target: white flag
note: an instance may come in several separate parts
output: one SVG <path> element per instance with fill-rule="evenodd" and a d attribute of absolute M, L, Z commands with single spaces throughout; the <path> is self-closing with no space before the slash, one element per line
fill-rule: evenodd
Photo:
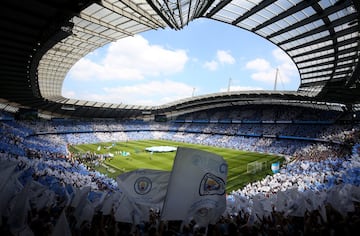
<path fill-rule="evenodd" d="M 18 171 L 20 172 L 14 172 L 9 178 L 7 182 L 2 188 L 0 191 L 1 192 L 0 197 L 0 217 L 2 217 L 2 215 L 7 216 L 9 216 L 8 208 L 9 208 L 14 197 L 22 191 L 24 187 L 20 182 L 18 179 L 22 172 Z"/>
<path fill-rule="evenodd" d="M 1 172 L 0 179 L 0 191 L 2 191 L 2 189 L 6 184 L 8 181 L 8 180 L 15 170 L 15 167 L 16 169 L 18 163 L 16 162 L 10 161 L 0 160 L 0 174 Z"/>
<path fill-rule="evenodd" d="M 169 171 L 154 170 L 148 169 L 139 169 L 133 171 L 122 174 L 117 177 L 117 182 L 120 189 L 127 197 L 127 198 L 132 204 L 132 211 L 128 211 L 136 215 L 137 214 L 144 220 L 149 221 L 149 212 L 150 208 L 156 208 L 161 209 L 166 195 L 166 192 L 169 179 L 170 173 Z"/>
<path fill-rule="evenodd" d="M 200 225 L 206 225 L 209 223 L 215 223 L 226 209 L 226 190 L 227 164 L 221 156 L 205 151 L 187 148 L 179 147 L 177 151 L 168 186 L 168 189 L 161 216 L 162 220 L 182 220 L 186 221 L 192 218 Z"/>
<path fill-rule="evenodd" d="M 10 212 L 8 220 L 8 225 L 9 223 L 10 230 L 14 235 L 18 235 L 19 232 L 24 230 L 27 226 L 28 214 L 31 208 L 30 207 L 29 199 L 30 187 L 31 183 L 29 181 L 24 187 L 20 193 L 16 194 L 10 203 Z"/>
<path fill-rule="evenodd" d="M 74 188 L 74 197 L 73 197 L 71 202 L 71 206 L 75 208 L 82 208 L 85 203 L 85 199 L 86 200 L 89 193 L 91 189 L 91 187 L 89 186 L 85 186 L 80 189 L 76 188 Z"/>
<path fill-rule="evenodd" d="M 58 219 L 56 224 L 51 235 L 54 236 L 61 236 L 70 235 L 72 234 L 66 217 L 65 212 L 66 211 L 63 211 Z"/>
<path fill-rule="evenodd" d="M 118 222 L 134 223 L 135 226 L 137 222 L 136 223 L 134 222 L 135 216 L 135 215 L 139 214 L 140 210 L 137 208 L 135 203 L 131 200 L 130 200 L 126 194 L 122 193 L 119 199 L 117 204 L 115 206 L 115 210 L 114 208 L 115 214 L 114 212 L 115 221 Z"/>
<path fill-rule="evenodd" d="M 114 192 L 107 194 L 103 202 L 102 207 L 100 211 L 101 211 L 103 215 L 109 215 L 111 214 L 115 204 L 120 198 L 122 194 L 118 191 Z"/>

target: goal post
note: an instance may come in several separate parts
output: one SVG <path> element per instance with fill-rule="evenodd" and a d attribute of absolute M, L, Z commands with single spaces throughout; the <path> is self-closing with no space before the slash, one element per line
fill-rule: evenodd
<path fill-rule="evenodd" d="M 265 161 L 259 162 L 261 161 L 254 161 L 247 164 L 247 173 L 249 173 L 253 174 L 266 169 L 267 167 L 267 162 Z"/>

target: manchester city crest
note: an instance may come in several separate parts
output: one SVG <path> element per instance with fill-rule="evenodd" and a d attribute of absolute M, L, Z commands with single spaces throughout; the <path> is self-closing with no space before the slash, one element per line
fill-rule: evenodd
<path fill-rule="evenodd" d="M 150 179 L 146 177 L 141 177 L 137 179 L 134 184 L 134 189 L 136 193 L 140 195 L 144 195 L 151 191 L 152 185 L 152 183 Z"/>
<path fill-rule="evenodd" d="M 219 168 L 219 172 L 223 174 L 227 173 L 227 164 L 226 163 L 222 163 Z"/>
<path fill-rule="evenodd" d="M 202 179 L 200 185 L 199 189 L 199 193 L 201 196 L 208 195 L 221 195 L 225 194 L 225 183 L 223 179 L 210 173 L 206 173 Z"/>
<path fill-rule="evenodd" d="M 209 213 L 209 212 L 208 208 L 204 208 L 206 207 L 202 208 L 199 208 L 201 209 L 197 210 L 196 214 L 202 217 L 204 217 L 208 215 Z"/>

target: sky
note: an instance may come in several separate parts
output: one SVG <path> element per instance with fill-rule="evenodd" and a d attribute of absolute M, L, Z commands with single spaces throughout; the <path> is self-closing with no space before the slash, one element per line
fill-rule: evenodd
<path fill-rule="evenodd" d="M 197 19 L 181 30 L 173 30 L 169 28 L 148 31 L 110 43 L 90 53 L 75 64 L 68 73 L 63 84 L 62 93 L 64 97 L 77 99 L 112 103 L 156 106 L 186 98 L 220 92 L 247 90 L 274 90 L 276 72 L 278 68 L 277 90 L 293 91 L 298 89 L 300 81 L 299 73 L 295 65 L 286 53 L 270 42 L 255 34 L 231 25 L 208 19 Z"/>

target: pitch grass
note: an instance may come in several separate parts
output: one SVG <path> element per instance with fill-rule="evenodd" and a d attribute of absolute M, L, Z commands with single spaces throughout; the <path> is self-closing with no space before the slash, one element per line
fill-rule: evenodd
<path fill-rule="evenodd" d="M 151 153 L 146 151 L 145 148 L 153 146 L 179 146 L 199 149 L 217 154 L 221 156 L 227 161 L 228 165 L 227 187 L 226 188 L 228 193 L 234 190 L 240 189 L 248 183 L 263 179 L 267 175 L 272 175 L 271 164 L 278 161 L 283 162 L 284 158 L 282 157 L 268 154 L 243 151 L 217 147 L 193 144 L 162 140 L 143 140 L 139 141 L 115 142 L 77 145 L 69 148 L 72 153 L 84 153 L 88 151 L 100 154 L 113 153 L 114 157 L 106 159 L 107 160 L 103 163 L 113 171 L 108 172 L 109 168 L 102 166 L 95 167 L 96 170 L 112 178 L 116 178 L 119 174 L 141 168 L 150 169 L 166 170 L 171 171 L 176 152 L 158 153 Z M 256 173 L 247 173 L 247 164 L 254 161 L 266 162 L 267 166 L 265 169 Z M 121 155 L 114 154 L 116 152 L 123 152 L 121 151 L 129 152 L 130 156 L 125 157 Z M 101 146 L 101 150 L 97 150 L 99 146 Z M 109 149 L 104 148 L 112 146 Z"/>

